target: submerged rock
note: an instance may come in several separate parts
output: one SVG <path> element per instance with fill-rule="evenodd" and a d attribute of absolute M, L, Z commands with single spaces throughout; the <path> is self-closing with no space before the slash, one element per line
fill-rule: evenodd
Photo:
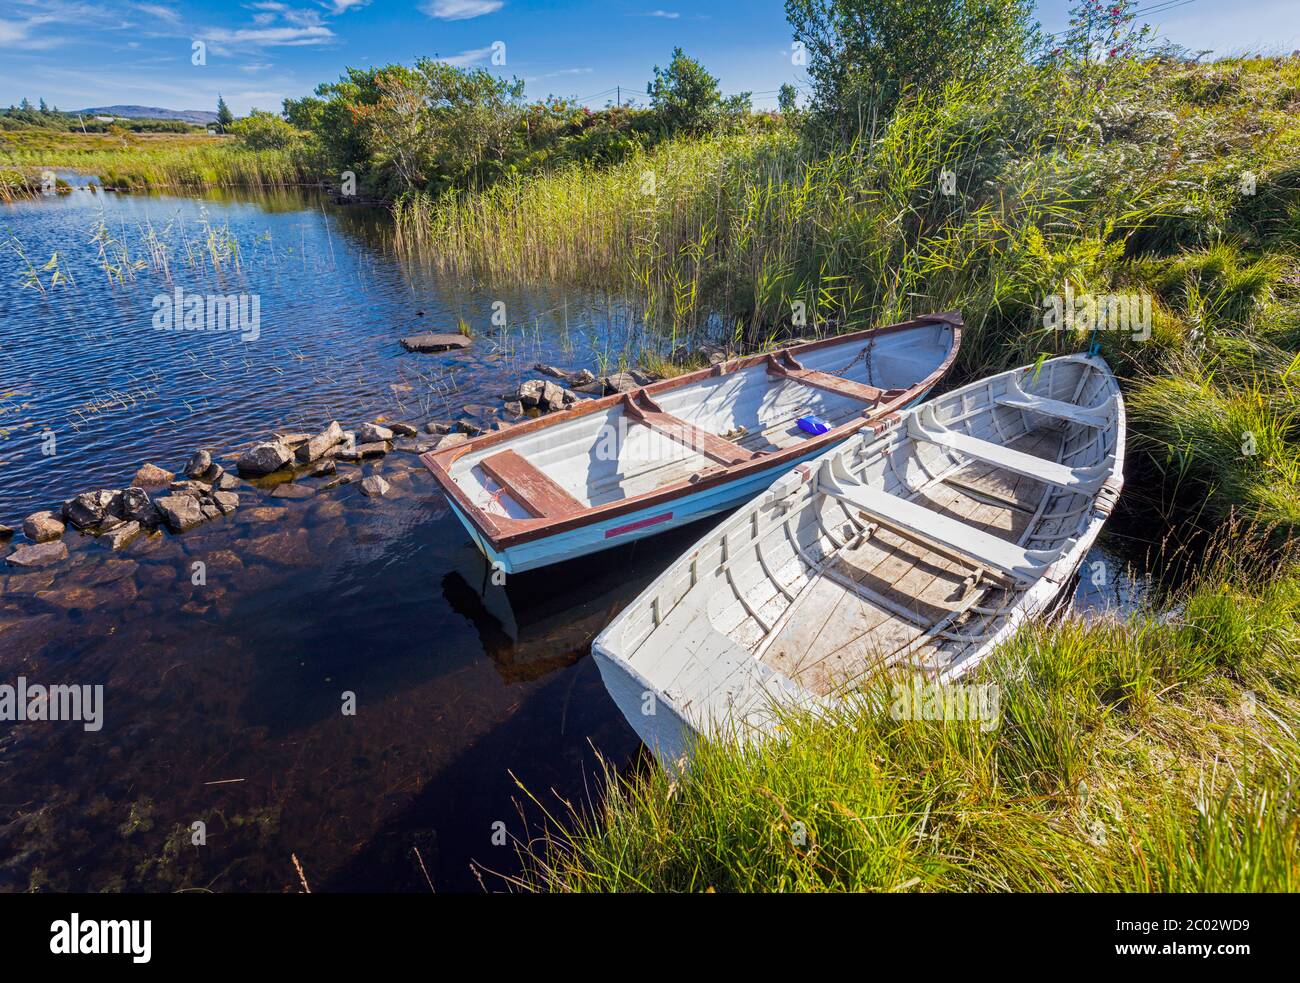
<path fill-rule="evenodd" d="M 335 460 L 331 459 L 325 459 L 312 468 L 309 473 L 309 477 L 321 477 L 331 475 L 337 473 L 337 464 Z"/>
<path fill-rule="evenodd" d="M 277 499 L 301 499 L 311 497 L 315 494 L 314 488 L 294 483 L 285 483 L 275 488 L 271 494 L 271 497 Z"/>
<path fill-rule="evenodd" d="M 427 353 L 461 349 L 469 347 L 472 343 L 471 339 L 465 335 L 448 333 L 425 333 L 401 338 L 400 343 L 409 352 Z"/>
<path fill-rule="evenodd" d="M 288 465 L 294 456 L 291 448 L 281 441 L 275 440 L 256 445 L 239 458 L 236 465 L 240 474 L 258 476 L 270 474 Z"/>
<path fill-rule="evenodd" d="M 132 487 L 158 487 L 168 485 L 176 476 L 171 472 L 146 462 L 137 472 L 132 481 Z"/>
<path fill-rule="evenodd" d="M 319 490 L 322 492 L 331 490 L 353 482 L 356 476 L 353 472 L 349 474 L 342 475 L 331 480 L 321 485 Z"/>
<path fill-rule="evenodd" d="M 381 497 L 385 496 L 391 487 L 387 481 L 378 475 L 370 475 L 362 480 L 361 485 L 361 492 L 368 497 Z"/>
<path fill-rule="evenodd" d="M 23 523 L 23 534 L 34 543 L 44 543 L 61 537 L 65 530 L 65 524 L 51 511 L 40 511 L 28 516 Z"/>
<path fill-rule="evenodd" d="M 232 492 L 239 488 L 240 482 L 236 477 L 227 473 L 223 473 L 218 477 L 213 486 L 216 491 Z"/>
<path fill-rule="evenodd" d="M 101 539 L 108 543 L 112 551 L 118 551 L 124 548 L 137 538 L 142 533 L 142 525 L 136 521 L 127 521 L 116 526 L 102 535 Z"/>
<path fill-rule="evenodd" d="M 5 558 L 7 563 L 20 568 L 33 569 L 48 566 L 61 561 L 68 556 L 68 550 L 66 544 L 61 541 L 39 543 L 20 547 Z"/>

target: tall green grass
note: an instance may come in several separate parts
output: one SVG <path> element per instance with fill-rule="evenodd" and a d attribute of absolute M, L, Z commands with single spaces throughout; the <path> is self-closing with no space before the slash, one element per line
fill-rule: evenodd
<path fill-rule="evenodd" d="M 1022 631 L 967 682 L 999 686 L 1000 712 L 996 727 L 976 722 L 895 720 L 887 681 L 876 681 L 857 703 L 823 720 L 790 713 L 780 739 L 742 747 L 726 743 L 702 743 L 682 775 L 653 769 L 629 776 L 607 775 L 604 797 L 593 812 L 553 813 L 547 831 L 522 849 L 526 873 L 513 884 L 524 889 L 571 891 L 1005 891 L 1255 891 L 1300 889 L 1300 743 L 1291 724 L 1300 708 L 1300 575 L 1275 576 L 1270 553 L 1254 551 L 1245 536 L 1225 536 L 1211 564 L 1175 596 L 1125 622 L 1038 624 Z"/>

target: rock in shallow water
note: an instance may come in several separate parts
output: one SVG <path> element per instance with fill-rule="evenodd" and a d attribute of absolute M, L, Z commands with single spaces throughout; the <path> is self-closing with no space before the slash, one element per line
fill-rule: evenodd
<path fill-rule="evenodd" d="M 173 473 L 146 462 L 137 472 L 132 481 L 132 487 L 159 487 L 169 484 L 175 477 Z"/>
<path fill-rule="evenodd" d="M 390 484 L 381 477 L 377 475 L 371 475 L 362 480 L 361 485 L 361 492 L 368 497 L 384 497 L 390 489 Z"/>
<path fill-rule="evenodd" d="M 140 523 L 135 521 L 127 521 L 116 526 L 100 537 L 114 551 L 118 551 L 124 548 L 137 538 L 142 533 L 142 527 Z"/>
<path fill-rule="evenodd" d="M 44 542 L 21 547 L 5 558 L 7 563 L 21 568 L 32 569 L 48 566 L 61 561 L 68 556 L 68 550 L 66 544 L 61 541 L 54 542 Z"/>
<path fill-rule="evenodd" d="M 425 353 L 467 348 L 472 344 L 471 339 L 461 334 L 439 333 L 425 333 L 400 339 L 400 343 L 408 351 Z"/>
<path fill-rule="evenodd" d="M 184 469 L 185 477 L 193 479 L 201 479 L 213 465 L 211 454 L 205 450 L 198 450 L 192 456 Z"/>
<path fill-rule="evenodd" d="M 101 524 L 111 517 L 122 518 L 122 492 L 110 490 L 99 490 L 81 494 L 65 502 L 63 506 L 63 515 L 67 521 L 79 530 L 84 530 Z"/>
<path fill-rule="evenodd" d="M 159 497 L 154 503 L 169 527 L 175 533 L 182 533 L 194 528 L 202 523 L 206 517 L 203 512 L 198 497 L 186 494 Z"/>
<path fill-rule="evenodd" d="M 270 474 L 286 466 L 293 458 L 293 452 L 288 445 L 280 441 L 269 441 L 255 446 L 238 459 L 237 466 L 240 474 L 257 476 Z"/>
<path fill-rule="evenodd" d="M 216 491 L 211 496 L 213 501 L 222 514 L 232 514 L 239 506 L 240 501 L 239 495 L 232 492 Z"/>
<path fill-rule="evenodd" d="M 356 438 L 359 443 L 366 444 L 391 441 L 394 436 L 394 431 L 386 427 L 372 423 L 363 423 L 356 430 Z"/>
<path fill-rule="evenodd" d="M 160 517 L 148 495 L 142 488 L 134 487 L 122 491 L 122 510 L 124 518 L 130 521 L 134 521 L 151 528 L 159 523 Z"/>
<path fill-rule="evenodd" d="M 323 456 L 330 450 L 345 440 L 345 434 L 337 421 L 331 421 L 329 425 L 321 432 L 298 446 L 295 452 L 296 459 L 300 462 L 306 463 L 315 461 Z"/>
<path fill-rule="evenodd" d="M 42 543 L 57 539 L 62 536 L 65 530 L 64 523 L 51 511 L 40 511 L 32 514 L 25 519 L 23 525 L 23 534 L 35 543 Z"/>

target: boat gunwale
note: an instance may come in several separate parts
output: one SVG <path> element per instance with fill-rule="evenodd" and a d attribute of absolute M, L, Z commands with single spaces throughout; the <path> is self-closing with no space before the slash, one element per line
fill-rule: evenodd
<path fill-rule="evenodd" d="M 766 362 L 772 354 L 806 352 L 859 339 L 879 337 L 937 324 L 952 328 L 952 342 L 943 360 L 925 377 L 886 402 L 864 409 L 860 415 L 804 442 L 728 466 L 723 466 L 631 497 L 595 506 L 579 514 L 552 518 L 519 519 L 492 515 L 479 508 L 459 486 L 450 471 L 460 457 L 572 419 L 607 411 L 624 400 L 626 393 L 614 393 L 498 431 L 487 433 L 450 448 L 425 452 L 419 459 L 497 553 L 520 544 L 544 538 L 673 501 L 741 477 L 784 464 L 830 446 L 869 426 L 878 436 L 898 421 L 898 412 L 945 377 L 954 364 L 959 351 L 964 321 L 959 310 L 936 313 L 889 325 L 816 340 L 735 359 L 633 389 L 654 396 L 712 377 L 719 377 Z"/>

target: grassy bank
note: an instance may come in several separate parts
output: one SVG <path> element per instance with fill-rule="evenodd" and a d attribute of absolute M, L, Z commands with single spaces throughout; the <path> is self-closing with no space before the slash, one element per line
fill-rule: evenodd
<path fill-rule="evenodd" d="M 38 186 L 42 170 L 72 170 L 95 175 L 105 187 L 138 190 L 164 188 L 193 190 L 217 187 L 272 187 L 299 184 L 311 180 L 310 170 L 289 151 L 245 149 L 229 137 L 186 134 L 82 134 L 42 130 L 0 131 L 0 196 L 20 198 Z"/>
<path fill-rule="evenodd" d="M 563 891 L 935 890 L 1248 891 L 1300 889 L 1300 743 L 1294 726 L 1300 711 L 1300 574 L 1276 577 L 1270 553 L 1243 552 L 1241 536 L 1223 540 L 1213 563 L 1166 604 L 1121 623 L 1038 625 L 1024 630 L 967 683 L 999 687 L 996 723 L 893 719 L 894 694 L 883 679 L 862 695 L 861 703 L 829 721 L 790 716 L 781 739 L 744 750 L 723 743 L 700 746 L 687 775 L 676 777 L 655 769 L 633 778 L 610 777 L 596 814 L 557 814 L 548 834 L 523 853 L 528 872 L 518 886 Z"/>

